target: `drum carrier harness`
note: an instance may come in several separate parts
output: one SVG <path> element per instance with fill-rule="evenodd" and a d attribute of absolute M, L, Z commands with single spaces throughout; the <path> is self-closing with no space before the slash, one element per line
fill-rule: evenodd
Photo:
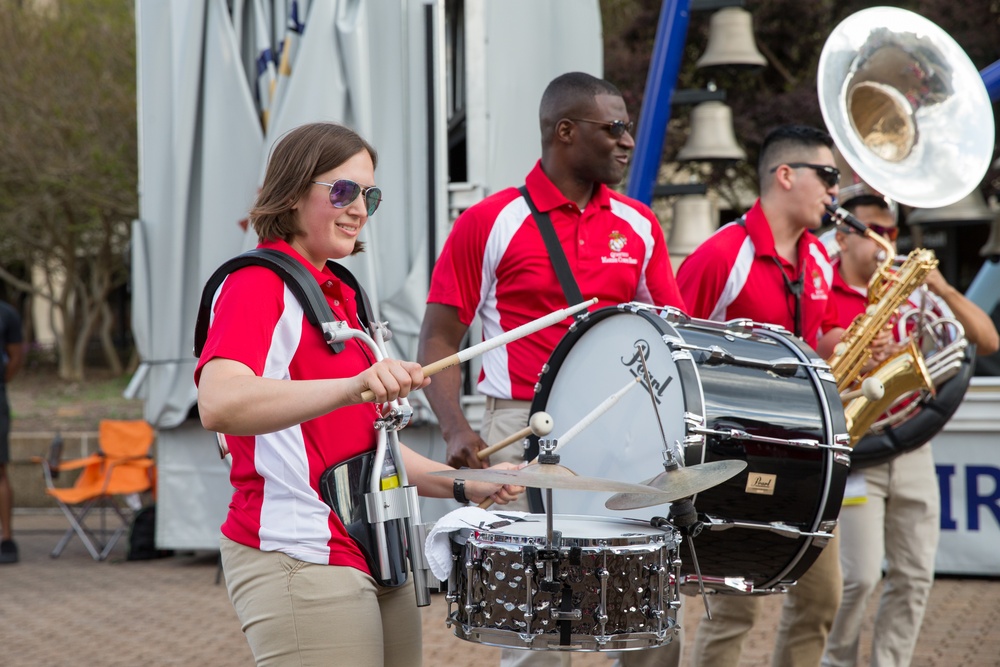
<path fill-rule="evenodd" d="M 406 555 L 408 551 L 418 606 L 427 606 L 430 602 L 427 584 L 429 568 L 423 554 L 424 528 L 420 520 L 416 487 L 408 483 L 399 445 L 398 430 L 406 426 L 413 411 L 404 397 L 384 405 L 381 418 L 373 424 L 379 433 L 376 451 L 366 452 L 326 469 L 319 481 L 322 498 L 335 512 L 362 553 L 374 578 L 381 586 L 398 587 L 407 580 Z M 387 324 L 376 320 L 366 294 L 350 271 L 330 259 L 325 264 L 335 276 L 354 290 L 359 320 L 370 333 L 353 328 L 346 322 L 337 319 L 312 274 L 297 259 L 277 250 L 256 248 L 226 261 L 211 276 L 203 289 L 195 329 L 194 355 L 200 356 L 206 342 L 216 291 L 229 274 L 247 266 L 263 266 L 278 274 L 299 302 L 309 323 L 320 329 L 333 355 L 343 350 L 348 339 L 355 338 L 369 347 L 377 360 L 385 358 L 385 341 L 391 337 Z"/>

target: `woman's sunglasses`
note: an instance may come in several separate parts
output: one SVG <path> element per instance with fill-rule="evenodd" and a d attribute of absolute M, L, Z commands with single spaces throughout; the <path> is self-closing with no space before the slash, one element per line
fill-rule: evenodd
<path fill-rule="evenodd" d="M 373 186 L 366 188 L 351 180 L 345 179 L 339 179 L 332 183 L 328 183 L 316 181 L 311 181 L 315 184 L 326 186 L 330 188 L 329 198 L 332 205 L 337 208 L 344 208 L 350 205 L 360 194 L 364 194 L 367 215 L 371 216 L 377 209 L 381 201 L 382 195 L 380 188 Z"/>

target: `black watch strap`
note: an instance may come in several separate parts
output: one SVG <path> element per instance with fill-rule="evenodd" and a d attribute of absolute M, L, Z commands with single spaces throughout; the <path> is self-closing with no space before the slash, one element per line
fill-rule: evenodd
<path fill-rule="evenodd" d="M 461 504 L 469 504 L 470 501 L 465 493 L 465 480 L 461 479 L 455 479 L 453 482 L 453 495 L 456 501 Z"/>

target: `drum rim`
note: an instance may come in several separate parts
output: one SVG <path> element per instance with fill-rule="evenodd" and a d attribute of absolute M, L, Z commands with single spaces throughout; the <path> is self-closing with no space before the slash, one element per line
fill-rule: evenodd
<path fill-rule="evenodd" d="M 553 529 L 560 532 L 563 546 L 577 546 L 587 548 L 664 545 L 675 540 L 672 529 L 657 528 L 646 521 L 637 519 L 567 514 L 553 514 Z M 470 543 L 494 545 L 509 544 L 531 545 L 545 539 L 546 514 L 530 514 L 517 521 L 493 528 L 474 529 L 468 539 Z M 559 521 L 581 524 L 576 528 L 585 529 L 588 523 L 618 524 L 631 528 L 636 534 L 627 535 L 592 537 L 562 530 Z M 513 532 L 519 527 L 527 524 L 541 527 L 543 531 L 538 535 Z"/>

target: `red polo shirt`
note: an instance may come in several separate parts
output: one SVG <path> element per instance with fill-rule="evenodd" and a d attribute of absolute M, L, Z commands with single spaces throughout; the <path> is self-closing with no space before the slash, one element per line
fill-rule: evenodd
<path fill-rule="evenodd" d="M 794 332 L 795 297 L 788 292 L 782 272 L 792 281 L 798 277 L 797 269 L 776 253 L 772 232 L 758 200 L 742 220 L 729 223 L 718 230 L 685 259 L 678 271 L 677 282 L 692 317 L 720 321 L 747 317 L 757 322 L 776 324 Z M 815 350 L 821 334 L 839 326 L 836 305 L 829 297 L 832 287 L 833 271 L 824 247 L 814 235 L 807 231 L 800 237 L 797 247 L 797 263 L 803 278 L 803 292 L 801 298 L 802 339 Z"/>
<path fill-rule="evenodd" d="M 848 284 L 843 278 L 839 270 L 839 258 L 833 260 L 834 274 L 833 292 L 832 296 L 837 306 L 840 326 L 845 329 L 849 328 L 854 319 L 866 309 L 868 304 L 867 288 L 855 287 Z"/>
<path fill-rule="evenodd" d="M 369 403 L 343 408 L 277 432 L 251 436 L 225 436 L 232 455 L 231 482 L 235 490 L 222 533 L 234 541 L 265 551 L 280 551 L 305 562 L 351 566 L 368 573 L 364 558 L 338 518 L 320 496 L 319 477 L 328 467 L 375 448 L 377 407 Z M 369 368 L 373 361 L 372 352 L 355 338 L 347 342 L 344 350 L 334 355 L 318 328 L 309 323 L 299 302 L 277 274 L 262 266 L 249 266 L 229 275 L 217 292 L 206 343 L 195 372 L 196 384 L 205 363 L 218 357 L 240 361 L 260 377 L 293 380 L 351 377 Z M 326 269 L 319 272 L 286 243 L 280 241 L 262 243 L 257 247 L 277 249 L 299 260 L 317 280 L 336 316 L 359 329 L 353 290 Z"/>
<path fill-rule="evenodd" d="M 834 275 L 833 296 L 837 306 L 840 326 L 847 329 L 856 317 L 862 313 L 869 305 L 867 287 L 855 287 L 848 284 L 841 275 L 839 270 L 840 258 L 833 260 Z M 951 318 L 955 316 L 943 300 L 929 291 L 915 290 L 892 318 L 897 343 L 904 337 L 896 324 L 903 317 L 907 317 L 907 336 L 913 329 L 911 315 L 922 308 L 922 298 L 925 293 L 928 301 L 927 306 L 930 316 Z M 953 325 L 949 325 L 952 336 L 957 336 L 957 331 Z"/>
<path fill-rule="evenodd" d="M 463 213 L 456 221 L 433 271 L 428 301 L 457 307 L 460 320 L 468 326 L 478 314 L 483 324 L 483 339 L 490 339 L 568 305 L 541 236 L 524 198 L 516 188 L 509 188 L 488 197 Z M 651 209 L 600 184 L 583 211 L 564 196 L 542 171 L 540 161 L 526 178 L 527 190 L 539 211 L 548 213 L 584 299 L 598 297 L 597 308 L 633 301 L 684 308 L 669 262 L 661 227 Z M 541 369 L 573 319 L 571 318 L 483 355 L 479 392 L 495 398 L 530 400 Z"/>

